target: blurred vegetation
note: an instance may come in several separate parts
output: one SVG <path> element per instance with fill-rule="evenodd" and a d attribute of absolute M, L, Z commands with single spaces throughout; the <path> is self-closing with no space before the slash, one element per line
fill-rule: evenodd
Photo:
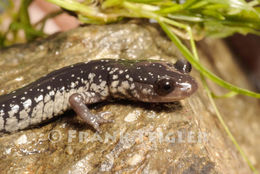
<path fill-rule="evenodd" d="M 145 18 L 152 19 L 169 24 L 173 32 L 181 38 L 190 39 L 187 31 L 187 27 L 190 27 L 194 39 L 198 40 L 208 36 L 215 37 L 225 37 L 237 32 L 244 34 L 251 33 L 260 35 L 260 1 L 256 0 L 249 2 L 242 0 L 158 0 L 85 0 L 80 2 L 75 0 L 46 0 L 57 5 L 66 10 L 74 13 L 82 23 L 97 24 L 103 24 L 115 22 L 122 20 L 124 18 Z M 29 5 L 32 3 L 32 0 L 21 0 L 18 11 L 15 7 L 12 1 L 4 0 L 0 2 L 0 10 L 1 14 L 0 19 L 0 24 L 8 17 L 10 18 L 11 22 L 7 30 L 0 28 L 0 47 L 4 47 L 20 41 L 24 39 L 18 37 L 18 31 L 22 31 L 25 37 L 25 41 L 31 41 L 37 38 L 46 36 L 43 30 L 46 20 L 62 13 L 61 11 L 51 14 L 47 14 L 45 18 L 36 24 L 32 24 L 29 17 L 28 10 Z"/>
<path fill-rule="evenodd" d="M 34 0 L 21 0 L 20 4 L 18 8 L 15 6 L 13 1 L 4 1 L 0 2 L 0 27 L 5 21 L 9 20 L 10 22 L 9 26 L 6 29 L 2 27 L 0 29 L 0 48 L 8 46 L 16 43 L 33 41 L 33 40 L 47 36 L 43 31 L 46 21 L 50 18 L 58 15 L 62 13 L 62 11 L 54 12 L 50 14 L 48 14 L 41 20 L 35 24 L 31 23 L 29 15 L 28 8 L 33 1 Z"/>

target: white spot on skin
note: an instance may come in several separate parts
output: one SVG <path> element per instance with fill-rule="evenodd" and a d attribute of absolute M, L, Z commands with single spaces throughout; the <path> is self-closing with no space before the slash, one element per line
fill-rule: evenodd
<path fill-rule="evenodd" d="M 136 97 L 138 100 L 140 97 L 140 96 L 136 90 L 133 90 L 132 92 L 135 98 Z"/>
<path fill-rule="evenodd" d="M 106 84 L 106 81 L 102 81 L 100 84 L 101 87 L 104 88 Z"/>
<path fill-rule="evenodd" d="M 112 79 L 114 80 L 118 79 L 118 75 L 113 75 Z"/>
<path fill-rule="evenodd" d="M 43 100 L 43 95 L 41 95 L 39 96 L 34 98 L 35 102 L 37 103 Z"/>
<path fill-rule="evenodd" d="M 74 73 L 73 75 L 72 73 L 71 77 L 75 77 Z"/>
<path fill-rule="evenodd" d="M 14 114 L 18 113 L 19 109 L 19 105 L 13 105 L 12 107 L 11 105 L 11 110 L 9 111 L 8 112 L 9 117 L 14 117 Z"/>
<path fill-rule="evenodd" d="M 72 88 L 74 88 L 76 85 L 73 81 L 70 86 Z"/>
<path fill-rule="evenodd" d="M 115 93 L 119 90 L 117 89 L 118 87 L 119 81 L 117 80 L 115 81 L 113 81 L 110 86 L 110 91 L 111 93 Z"/>
<path fill-rule="evenodd" d="M 108 86 L 104 86 L 106 87 L 99 93 L 104 97 L 105 97 L 109 95 L 108 88 Z"/>
<path fill-rule="evenodd" d="M 0 110 L 0 115 L 1 117 L 4 116 L 4 111 L 2 110 Z"/>
<path fill-rule="evenodd" d="M 22 97 L 21 100 L 25 100 L 25 97 Z"/>
<path fill-rule="evenodd" d="M 120 69 L 119 74 L 122 74 L 123 72 L 123 70 L 121 70 Z"/>
<path fill-rule="evenodd" d="M 51 90 L 51 86 L 47 86 L 47 89 L 50 90 Z"/>
<path fill-rule="evenodd" d="M 125 89 L 129 89 L 130 87 L 129 83 L 127 82 L 129 81 L 123 81 L 121 84 L 121 86 Z"/>
<path fill-rule="evenodd" d="M 50 101 L 51 99 L 50 95 L 46 94 L 44 98 L 44 103 L 46 103 Z"/>
<path fill-rule="evenodd" d="M 50 91 L 49 94 L 51 96 L 52 96 L 56 93 L 54 91 Z"/>
<path fill-rule="evenodd" d="M 13 96 L 13 98 L 16 98 L 16 96 Z"/>
<path fill-rule="evenodd" d="M 16 114 L 19 110 L 19 105 L 14 105 L 12 108 L 12 109 Z"/>
<path fill-rule="evenodd" d="M 142 93 L 146 95 L 150 93 L 150 90 L 145 88 L 143 90 L 142 88 Z"/>
<path fill-rule="evenodd" d="M 135 88 L 135 84 L 133 82 L 130 87 L 131 91 L 132 90 Z"/>
<path fill-rule="evenodd" d="M 115 70 L 114 69 L 110 71 L 109 74 L 111 74 L 115 73 Z"/>
<path fill-rule="evenodd" d="M 94 83 L 93 82 L 90 86 L 90 90 L 92 91 L 99 92 L 98 89 L 99 89 L 97 85 Z"/>
<path fill-rule="evenodd" d="M 24 102 L 23 103 L 24 108 L 29 108 L 30 107 L 32 103 L 31 99 L 28 99 Z"/>
<path fill-rule="evenodd" d="M 115 88 L 118 86 L 119 82 L 118 79 L 117 81 L 113 81 L 111 84 L 112 87 Z"/>
<path fill-rule="evenodd" d="M 127 74 L 125 77 L 128 79 L 130 76 Z"/>
<path fill-rule="evenodd" d="M 93 73 L 89 73 L 88 77 L 89 81 L 89 83 L 92 83 L 94 78 L 96 75 Z"/>

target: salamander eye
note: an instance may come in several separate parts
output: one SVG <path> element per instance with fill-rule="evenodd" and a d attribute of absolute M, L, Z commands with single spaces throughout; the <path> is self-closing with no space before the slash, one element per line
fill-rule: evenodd
<path fill-rule="evenodd" d="M 185 59 L 181 59 L 177 61 L 174 65 L 174 66 L 179 72 L 184 73 L 189 73 L 191 71 L 192 67 L 190 63 L 186 60 Z"/>
<path fill-rule="evenodd" d="M 162 79 L 156 82 L 154 87 L 155 91 L 158 95 L 162 96 L 166 95 L 170 93 L 174 90 L 175 86 L 175 82 L 171 79 Z"/>

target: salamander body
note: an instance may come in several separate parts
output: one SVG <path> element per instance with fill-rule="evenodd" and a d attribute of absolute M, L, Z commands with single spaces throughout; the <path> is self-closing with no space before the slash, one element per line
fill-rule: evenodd
<path fill-rule="evenodd" d="M 180 60 L 173 64 L 161 61 L 138 60 L 110 59 L 102 59 L 79 63 L 56 70 L 47 75 L 24 87 L 5 95 L 0 96 L 0 133 L 8 133 L 18 131 L 43 122 L 59 115 L 69 109 L 73 109 L 83 120 L 94 127 L 98 131 L 100 131 L 99 124 L 111 121 L 103 119 L 100 115 L 95 115 L 89 112 L 87 105 L 103 101 L 112 98 L 128 99 L 129 100 L 147 102 L 171 102 L 179 100 L 189 96 L 195 92 L 197 88 L 197 84 L 193 78 L 188 74 L 191 69 L 190 63 Z"/>

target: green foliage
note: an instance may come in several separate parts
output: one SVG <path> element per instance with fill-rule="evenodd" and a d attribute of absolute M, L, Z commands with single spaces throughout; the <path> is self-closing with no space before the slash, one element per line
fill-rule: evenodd
<path fill-rule="evenodd" d="M 244 34 L 250 33 L 259 34 L 260 26 L 260 20 L 259 5 L 259 1 L 252 1 L 248 3 L 242 0 L 187 0 L 180 4 L 178 1 L 162 0 L 107 0 L 103 2 L 85 5 L 81 3 L 72 0 L 48 0 L 48 1 L 56 4 L 68 10 L 74 11 L 83 18 L 84 18 L 83 23 L 102 23 L 115 22 L 124 17 L 147 18 L 154 19 L 155 16 L 167 18 L 167 19 L 184 23 L 190 26 L 197 26 L 192 29 L 200 31 L 194 31 L 193 34 L 198 33 L 202 33 L 203 30 L 204 36 L 225 37 L 237 32 Z"/>
<path fill-rule="evenodd" d="M 46 36 L 46 35 L 43 31 L 43 27 L 39 29 L 38 30 L 36 26 L 32 25 L 29 17 L 28 8 L 32 2 L 32 0 L 21 0 L 19 8 L 19 9 L 16 13 L 14 6 L 11 2 L 10 6 L 5 6 L 6 11 L 5 12 L 9 14 L 9 17 L 11 17 L 11 22 L 9 26 L 7 31 L 0 31 L 0 47 L 4 47 L 13 44 L 22 40 L 19 35 L 19 31 L 23 31 L 25 36 L 26 41 L 31 41 L 36 39 L 37 38 Z M 4 16 L 0 16 L 0 23 L 2 23 L 4 19 Z"/>
<path fill-rule="evenodd" d="M 119 21 L 126 17 L 129 18 L 146 18 L 158 20 L 160 18 L 169 21 L 167 22 L 170 26 L 175 28 L 174 33 L 185 39 L 189 39 L 183 25 L 191 27 L 193 36 L 194 38 L 213 37 L 225 37 L 235 33 L 248 34 L 246 33 L 260 34 L 260 9 L 258 0 L 247 2 L 243 0 L 159 0 L 100 0 L 92 1 L 86 0 L 82 2 L 75 0 L 47 0 L 65 9 L 76 13 L 80 21 L 84 23 L 97 24 L 104 24 Z M 41 28 L 37 29 L 37 27 L 31 24 L 28 14 L 28 6 L 31 4 L 32 0 L 21 0 L 20 7 L 17 13 L 14 10 L 11 14 L 12 16 L 12 22 L 9 27 L 8 31 L 0 31 L 0 43 L 2 47 L 17 42 L 19 39 L 16 33 L 21 30 L 25 33 L 26 40 L 29 41 L 45 36 L 43 32 L 44 21 Z M 12 35 L 11 39 L 6 38 L 7 34 L 11 34 Z M 15 10 L 12 5 L 9 8 Z M 0 24 L 2 21 L 0 16 L 0 18 Z M 5 4 L 4 8 L 7 8 Z M 174 23 L 178 25 L 173 25 Z"/>

